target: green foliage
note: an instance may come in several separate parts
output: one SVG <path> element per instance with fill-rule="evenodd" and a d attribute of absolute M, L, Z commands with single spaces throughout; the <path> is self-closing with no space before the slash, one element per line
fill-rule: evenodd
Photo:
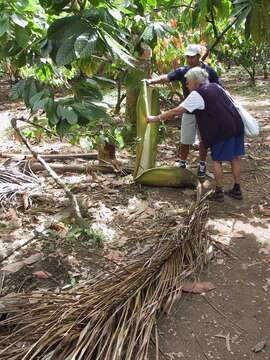
<path fill-rule="evenodd" d="M 87 81 L 81 81 L 75 84 L 74 96 L 70 96 L 60 99 L 54 99 L 54 92 L 49 88 L 44 88 L 38 81 L 33 78 L 29 78 L 20 81 L 13 86 L 11 90 L 10 96 L 12 100 L 23 99 L 25 103 L 31 110 L 32 114 L 39 112 L 45 112 L 50 126 L 55 127 L 58 134 L 62 137 L 69 131 L 71 126 L 76 124 L 85 125 L 92 122 L 95 127 L 97 120 L 109 121 L 110 119 L 107 113 L 108 106 L 102 102 L 102 95 L 95 80 L 90 79 Z"/>
<path fill-rule="evenodd" d="M 175 35 L 176 31 L 165 23 L 163 22 L 158 21 L 158 22 L 151 23 L 147 25 L 141 36 L 141 38 L 144 42 L 149 44 L 153 46 L 153 44 L 156 44 L 158 39 L 164 38 L 166 35 L 171 34 Z"/>
<path fill-rule="evenodd" d="M 19 73 L 22 78 L 11 90 L 12 99 L 22 98 L 33 114 L 45 114 L 51 127 L 55 128 L 60 136 L 78 129 L 82 126 L 95 138 L 100 130 L 100 136 L 112 138 L 122 147 L 123 140 L 117 126 L 111 126 L 111 120 L 107 113 L 109 108 L 103 101 L 103 88 L 118 86 L 119 94 L 123 93 L 121 86 L 132 88 L 139 88 L 141 81 L 148 73 L 151 65 L 153 71 L 164 73 L 184 63 L 184 49 L 188 42 L 194 42 L 209 46 L 221 38 L 224 29 L 236 34 L 240 42 L 231 41 L 236 53 L 230 54 L 235 62 L 243 64 L 249 56 L 253 62 L 266 55 L 256 55 L 265 53 L 265 45 L 270 38 L 270 0 L 183 0 L 180 5 L 174 0 L 127 0 L 123 1 L 91 0 L 18 0 L 0 1 L 0 65 L 14 75 Z M 57 98 L 55 86 L 67 87 L 69 95 L 62 98 Z M 149 50 L 154 52 L 150 61 L 145 54 Z M 219 44 L 216 51 L 223 51 L 223 45 Z M 214 55 L 211 61 L 216 64 Z M 236 20 L 235 26 L 230 24 Z M 244 42 L 244 34 L 248 42 Z M 175 92 L 179 89 L 171 88 Z M 144 61 L 146 66 L 141 66 Z M 79 74 L 81 79 L 76 79 Z"/>
<path fill-rule="evenodd" d="M 67 224 L 67 233 L 63 239 L 60 232 L 54 229 L 48 229 L 45 236 L 42 240 L 41 246 L 43 251 L 48 254 L 56 251 L 60 244 L 67 251 L 79 251 L 82 249 L 103 249 L 105 237 L 99 232 L 90 227 L 88 228 L 83 228 L 75 224 Z"/>
<path fill-rule="evenodd" d="M 270 52 L 269 46 L 266 42 L 258 44 L 252 40 L 246 41 L 245 36 L 241 32 L 229 31 L 224 38 L 224 42 L 221 48 L 221 52 L 220 56 L 223 56 L 223 60 L 228 63 L 228 62 L 242 67 L 247 72 L 250 77 L 252 83 L 255 84 L 255 77 L 258 72 L 263 70 L 269 60 Z"/>

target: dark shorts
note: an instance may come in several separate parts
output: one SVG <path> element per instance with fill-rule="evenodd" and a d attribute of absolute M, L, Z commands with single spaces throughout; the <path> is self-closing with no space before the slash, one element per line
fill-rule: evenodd
<path fill-rule="evenodd" d="M 230 138 L 217 144 L 211 146 L 211 154 L 213 161 L 230 161 L 234 159 L 235 157 L 240 156 L 245 154 L 244 143 L 244 135 L 240 135 L 242 136 L 238 136 Z"/>

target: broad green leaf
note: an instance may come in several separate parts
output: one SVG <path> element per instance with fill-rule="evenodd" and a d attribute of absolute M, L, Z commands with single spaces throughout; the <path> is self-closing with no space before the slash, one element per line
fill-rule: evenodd
<path fill-rule="evenodd" d="M 63 119 L 59 121 L 56 126 L 56 130 L 58 134 L 61 137 L 59 138 L 63 138 L 63 137 L 69 130 L 71 125 L 64 119 Z"/>
<path fill-rule="evenodd" d="M 226 19 L 229 16 L 230 12 L 230 1 L 226 0 L 216 1 L 217 5 L 218 11 L 221 17 Z"/>
<path fill-rule="evenodd" d="M 144 41 L 148 43 L 152 41 L 154 37 L 153 24 L 151 24 L 147 26 L 141 36 L 141 37 Z"/>
<path fill-rule="evenodd" d="M 74 103 L 72 106 L 73 109 L 80 115 L 84 118 L 90 121 L 93 120 L 100 119 L 104 119 L 108 118 L 108 114 L 101 108 L 92 104 L 89 102 L 85 103 L 87 104 Z"/>
<path fill-rule="evenodd" d="M 236 13 L 235 14 L 234 16 L 237 16 L 238 18 L 235 24 L 236 27 L 239 27 L 241 24 L 247 17 L 250 13 L 251 11 L 251 7 L 249 6 L 247 7 L 245 7 L 240 10 Z"/>
<path fill-rule="evenodd" d="M 45 110 L 45 106 L 47 101 L 47 99 L 42 99 L 40 100 L 35 102 L 32 108 L 33 113 L 34 113 L 39 110 Z"/>
<path fill-rule="evenodd" d="M 29 103 L 31 107 L 33 107 L 35 103 L 41 100 L 44 95 L 44 91 L 43 90 L 37 93 L 29 99 Z"/>
<path fill-rule="evenodd" d="M 20 80 L 20 81 L 13 85 L 9 94 L 11 100 L 16 100 L 23 97 L 24 90 L 26 82 L 26 80 Z"/>
<path fill-rule="evenodd" d="M 59 121 L 60 120 L 57 116 L 56 111 L 56 106 L 53 99 L 49 97 L 44 107 L 47 115 L 50 126 L 56 125 Z"/>
<path fill-rule="evenodd" d="M 28 21 L 21 15 L 16 13 L 13 13 L 11 17 L 11 18 L 15 24 L 19 25 L 20 27 L 24 28 L 28 25 Z"/>
<path fill-rule="evenodd" d="M 17 25 L 15 27 L 15 32 L 16 40 L 18 44 L 21 48 L 25 48 L 27 46 L 29 39 L 29 34 L 28 30 Z"/>
<path fill-rule="evenodd" d="M 105 31 L 102 29 L 100 30 L 111 52 L 112 53 L 116 56 L 118 57 L 124 62 L 132 67 L 134 67 L 133 61 L 135 60 L 124 47 L 115 40 L 114 39 L 114 38 Z"/>
<path fill-rule="evenodd" d="M 101 87 L 112 87 L 116 86 L 116 82 L 113 80 L 112 79 L 99 76 L 96 76 L 96 75 L 91 78 L 98 83 Z"/>
<path fill-rule="evenodd" d="M 2 15 L 4 16 L 0 18 L 0 37 L 4 35 L 8 29 L 9 25 L 9 20 L 7 16 L 6 15 Z"/>
<path fill-rule="evenodd" d="M 59 104 L 57 107 L 57 116 L 62 119 L 66 119 L 68 123 L 72 125 L 72 124 L 76 124 L 78 120 L 78 116 L 76 112 L 75 112 L 71 106 L 65 107 Z"/>
<path fill-rule="evenodd" d="M 96 32 L 92 32 L 90 33 L 86 33 L 82 34 L 76 39 L 74 47 L 75 49 L 75 53 L 77 57 L 82 59 L 85 58 L 89 58 L 96 52 L 97 48 L 97 46 L 98 36 Z"/>
<path fill-rule="evenodd" d="M 30 101 L 31 97 L 35 95 L 39 90 L 38 90 L 36 82 L 34 78 L 28 78 L 25 83 L 24 89 L 23 92 L 23 96 L 26 106 L 30 107 Z"/>
<path fill-rule="evenodd" d="M 74 47 L 76 37 L 72 36 L 72 37 L 65 39 L 60 47 L 57 52 L 56 57 L 56 62 L 58 66 L 61 66 L 69 64 L 76 59 L 76 57 Z"/>
<path fill-rule="evenodd" d="M 85 97 L 90 97 L 94 99 L 98 99 L 100 100 L 102 99 L 102 95 L 98 84 L 95 80 L 91 79 L 86 79 L 88 80 L 82 80 L 75 83 L 73 87 L 74 95 L 77 100 L 81 100 Z"/>
<path fill-rule="evenodd" d="M 110 9 L 108 9 L 109 12 L 111 16 L 115 18 L 116 20 L 120 22 L 121 20 L 122 22 L 122 16 L 120 11 L 114 8 Z"/>
<path fill-rule="evenodd" d="M 60 41 L 65 41 L 66 39 L 67 38 L 74 37 L 78 36 L 84 32 L 88 31 L 89 27 L 89 25 L 87 26 L 84 22 L 80 16 L 71 16 L 55 20 L 50 26 L 48 30 L 48 39 L 52 39 Z"/>
<path fill-rule="evenodd" d="M 245 23 L 245 35 L 246 39 L 250 39 L 249 38 L 251 34 L 251 15 L 250 12 L 247 16 Z"/>

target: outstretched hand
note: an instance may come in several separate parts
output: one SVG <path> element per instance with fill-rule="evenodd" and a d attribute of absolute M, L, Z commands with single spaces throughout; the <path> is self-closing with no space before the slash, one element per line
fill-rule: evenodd
<path fill-rule="evenodd" d="M 159 116 L 148 116 L 147 119 L 148 124 L 149 123 L 153 123 L 159 121 L 159 119 L 160 121 Z"/>
<path fill-rule="evenodd" d="M 153 85 L 152 80 L 153 79 L 147 79 L 143 80 L 145 81 L 147 85 Z"/>

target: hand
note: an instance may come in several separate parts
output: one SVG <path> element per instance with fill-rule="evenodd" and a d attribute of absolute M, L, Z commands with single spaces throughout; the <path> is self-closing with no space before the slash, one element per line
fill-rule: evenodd
<path fill-rule="evenodd" d="M 153 79 L 145 79 L 146 84 L 148 85 L 152 85 L 152 83 Z"/>
<path fill-rule="evenodd" d="M 153 123 L 159 121 L 160 121 L 160 120 L 159 116 L 148 116 L 147 119 L 148 124 L 149 123 Z"/>

